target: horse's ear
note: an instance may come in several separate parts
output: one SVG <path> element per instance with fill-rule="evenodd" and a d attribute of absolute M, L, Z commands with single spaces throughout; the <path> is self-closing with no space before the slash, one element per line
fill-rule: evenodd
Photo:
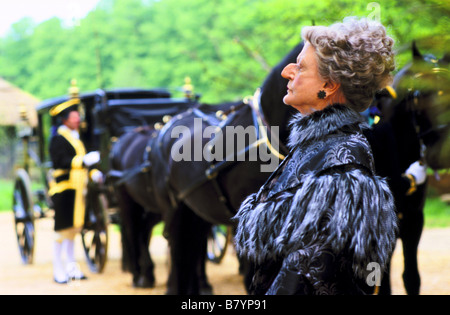
<path fill-rule="evenodd" d="M 412 44 L 412 49 L 413 59 L 416 60 L 422 60 L 423 58 L 423 57 L 418 49 L 415 41 L 413 41 Z"/>

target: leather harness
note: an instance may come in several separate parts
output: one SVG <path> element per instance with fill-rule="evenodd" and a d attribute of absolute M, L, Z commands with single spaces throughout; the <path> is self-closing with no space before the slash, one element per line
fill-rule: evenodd
<path fill-rule="evenodd" d="M 238 162 L 236 158 L 258 147 L 263 144 L 266 144 L 271 153 L 283 161 L 285 155 L 277 151 L 270 143 L 266 129 L 270 131 L 270 128 L 266 122 L 261 109 L 260 96 L 260 90 L 258 89 L 253 97 L 245 98 L 240 105 L 232 107 L 226 112 L 219 111 L 214 115 L 210 115 L 201 111 L 197 108 L 192 108 L 187 111 L 176 116 L 166 123 L 158 133 L 156 137 L 152 137 L 148 143 L 144 155 L 144 163 L 129 170 L 122 171 L 110 170 L 109 175 L 120 179 L 114 183 L 118 186 L 122 184 L 137 174 L 148 171 L 151 166 L 150 157 L 150 152 L 163 162 L 166 169 L 166 174 L 169 174 L 169 165 L 164 157 L 161 149 L 164 137 L 170 128 L 178 121 L 188 115 L 192 114 L 206 122 L 210 125 L 223 129 L 231 122 L 240 109 L 250 105 L 252 116 L 253 124 L 256 130 L 256 142 L 251 143 L 239 152 L 234 152 L 233 156 L 228 156 L 222 161 L 216 163 L 212 163 L 201 176 L 180 192 L 176 193 L 169 183 L 169 175 L 165 179 L 165 185 L 171 202 L 171 206 L 175 208 L 191 194 L 207 182 L 211 182 L 219 200 L 233 216 L 235 211 L 228 199 L 224 194 L 224 190 L 217 179 L 220 172 L 231 165 Z M 280 145 L 284 152 L 286 147 Z"/>

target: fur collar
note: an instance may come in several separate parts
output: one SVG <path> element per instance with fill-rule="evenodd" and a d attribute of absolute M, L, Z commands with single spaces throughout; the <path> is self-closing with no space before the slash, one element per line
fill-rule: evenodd
<path fill-rule="evenodd" d="M 348 130 L 360 132 L 364 129 L 370 128 L 363 117 L 357 112 L 342 104 L 333 104 L 320 111 L 317 111 L 309 115 L 296 114 L 290 123 L 291 132 L 288 143 L 289 148 L 292 149 L 297 145 L 306 141 L 311 142 L 320 139 L 329 134 L 335 133 L 335 132 Z"/>

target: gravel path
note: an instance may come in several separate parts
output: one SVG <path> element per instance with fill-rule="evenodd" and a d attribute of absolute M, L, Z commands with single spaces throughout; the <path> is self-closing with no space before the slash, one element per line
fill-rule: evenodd
<path fill-rule="evenodd" d="M 153 238 L 150 247 L 156 266 L 156 287 L 152 289 L 134 289 L 131 285 L 131 275 L 121 271 L 120 264 L 121 251 L 120 246 L 120 235 L 112 225 L 110 229 L 110 241 L 107 265 L 103 274 L 90 274 L 84 261 L 84 257 L 81 248 L 81 240 L 77 239 L 77 250 L 76 254 L 81 267 L 89 277 L 88 281 L 77 282 L 70 285 L 57 285 L 52 280 L 52 219 L 40 219 L 36 225 L 36 237 L 35 260 L 33 265 L 22 265 L 20 259 L 16 243 L 14 230 L 13 217 L 11 213 L 0 213 L 0 295 L 14 294 L 87 295 L 91 294 L 112 295 L 157 295 L 164 294 L 166 289 L 165 284 L 167 277 L 167 242 L 161 237 Z M 425 295 L 450 295 L 450 228 L 444 229 L 433 229 L 424 231 L 419 249 L 419 264 L 422 280 L 422 286 L 421 293 Z M 242 278 L 238 273 L 238 263 L 235 254 L 231 247 L 223 262 L 219 265 L 208 263 L 207 272 L 215 294 L 229 294 L 236 295 L 247 294 L 242 283 Z M 401 280 L 402 268 L 401 244 L 398 244 L 393 260 L 392 280 L 393 294 L 400 295 L 406 294 Z"/>

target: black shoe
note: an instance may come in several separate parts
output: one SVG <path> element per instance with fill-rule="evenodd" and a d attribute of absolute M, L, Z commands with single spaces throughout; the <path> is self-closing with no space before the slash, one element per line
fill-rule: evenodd
<path fill-rule="evenodd" d="M 80 276 L 82 277 L 76 278 L 78 277 L 74 277 L 71 279 L 76 280 L 87 280 L 88 278 L 84 275 Z"/>
<path fill-rule="evenodd" d="M 81 280 L 86 280 L 88 279 L 82 272 L 81 274 L 73 275 L 69 275 L 69 279 L 72 281 Z"/>
<path fill-rule="evenodd" d="M 83 272 L 77 267 L 75 266 L 71 266 L 73 267 L 66 270 L 68 277 L 71 281 L 82 280 L 87 280 L 87 278 Z"/>

